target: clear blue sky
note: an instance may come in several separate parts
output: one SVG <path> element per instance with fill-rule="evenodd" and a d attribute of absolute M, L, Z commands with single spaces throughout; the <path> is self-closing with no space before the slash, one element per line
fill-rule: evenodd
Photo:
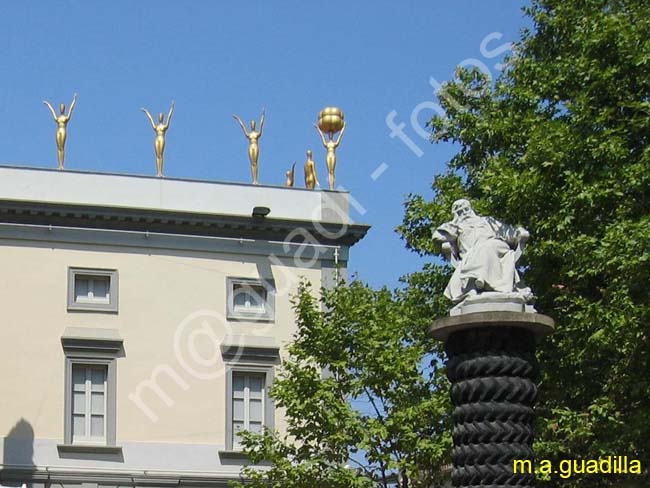
<path fill-rule="evenodd" d="M 0 2 L 0 164 L 56 167 L 55 126 L 42 100 L 69 104 L 74 91 L 80 95 L 67 139 L 66 168 L 154 175 L 153 133 L 140 107 L 166 112 L 173 98 L 177 107 L 167 140 L 164 171 L 167 176 L 250 182 L 245 138 L 230 115 L 237 112 L 245 121 L 259 117 L 262 106 L 267 108 L 267 120 L 261 145 L 260 182 L 283 185 L 285 170 L 296 160 L 297 181 L 301 186 L 305 149 L 313 148 L 321 182 L 327 184 L 323 150 L 313 125 L 320 109 L 331 104 L 343 108 L 349 125 L 338 153 L 337 182 L 349 190 L 366 212 L 354 212 L 354 219 L 374 226 L 366 238 L 352 250 L 350 269 L 370 284 L 396 286 L 398 277 L 420 268 L 424 260 L 407 251 L 393 230 L 401 221 L 404 196 L 410 192 L 430 195 L 430 183 L 453 152 L 453 146 L 433 146 L 412 127 L 411 114 L 420 106 L 420 125 L 433 115 L 429 103 L 435 100 L 430 78 L 441 82 L 450 78 L 456 65 L 469 58 L 481 61 L 495 76 L 501 46 L 518 38 L 520 29 L 529 23 L 521 12 L 522 0 L 430 1 L 246 1 L 31 1 L 7 0 Z M 420 157 L 397 137 L 391 138 L 385 117 L 395 110 L 395 124 L 406 123 L 403 131 L 421 150 Z M 491 33 L 502 34 L 490 40 L 482 54 L 481 43 Z M 385 172 L 370 176 L 385 163 Z"/>

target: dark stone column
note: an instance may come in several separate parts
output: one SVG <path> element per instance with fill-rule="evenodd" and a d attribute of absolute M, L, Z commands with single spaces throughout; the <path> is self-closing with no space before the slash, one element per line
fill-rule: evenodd
<path fill-rule="evenodd" d="M 495 311 L 487 311 L 443 318 L 434 322 L 429 329 L 430 336 L 444 341 L 447 354 L 447 375 L 452 384 L 451 397 L 454 407 L 454 439 L 452 484 L 456 487 L 483 487 L 532 486 L 534 482 L 533 474 L 513 474 L 513 460 L 519 459 L 533 460 L 533 407 L 536 397 L 537 363 L 535 357 L 536 341 L 553 330 L 553 320 L 546 316 L 534 313 Z"/>

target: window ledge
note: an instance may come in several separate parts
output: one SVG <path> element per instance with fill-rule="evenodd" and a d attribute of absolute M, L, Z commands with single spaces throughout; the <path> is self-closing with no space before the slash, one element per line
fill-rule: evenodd
<path fill-rule="evenodd" d="M 237 314 L 235 315 L 231 314 L 227 314 L 227 321 L 238 322 L 256 322 L 271 323 L 275 323 L 275 320 L 273 316 L 265 315 L 251 315 Z"/>
<path fill-rule="evenodd" d="M 242 451 L 234 450 L 219 450 L 218 454 L 222 464 L 226 464 L 243 465 L 250 465 L 251 463 L 250 457 Z M 270 462 L 265 460 L 255 466 L 270 466 Z"/>
<path fill-rule="evenodd" d="M 120 446 L 95 445 L 89 444 L 59 444 L 57 447 L 59 453 L 85 453 L 108 454 L 122 454 L 122 447 Z"/>
<path fill-rule="evenodd" d="M 245 462 L 250 461 L 249 457 L 244 451 L 234 450 L 219 450 L 219 456 L 221 459 L 225 459 Z"/>
<path fill-rule="evenodd" d="M 70 312 L 98 313 L 118 314 L 118 308 L 111 308 L 107 306 L 97 305 L 80 305 L 76 304 L 74 305 L 70 305 L 67 307 L 67 311 Z"/>

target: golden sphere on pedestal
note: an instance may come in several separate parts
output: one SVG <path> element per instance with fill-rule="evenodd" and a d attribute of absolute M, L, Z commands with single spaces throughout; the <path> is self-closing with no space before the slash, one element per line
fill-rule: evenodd
<path fill-rule="evenodd" d="M 342 110 L 336 107 L 327 107 L 319 112 L 318 121 L 318 126 L 321 131 L 332 134 L 338 132 L 343 128 L 344 120 L 344 114 Z"/>

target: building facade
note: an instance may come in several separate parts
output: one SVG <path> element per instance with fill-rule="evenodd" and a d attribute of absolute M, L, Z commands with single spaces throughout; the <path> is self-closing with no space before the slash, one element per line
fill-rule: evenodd
<path fill-rule="evenodd" d="M 348 193 L 201 181 L 9 167 L 0 167 L 0 300 L 3 322 L 0 332 L 0 460 L 0 485 L 43 487 L 191 486 L 227 486 L 228 480 L 237 479 L 246 459 L 239 450 L 238 432 L 283 427 L 282 412 L 275 408 L 267 393 L 296 326 L 290 299 L 302 279 L 310 281 L 315 290 L 332 284 L 346 268 L 350 247 L 366 234 L 368 227 L 350 222 Z"/>

